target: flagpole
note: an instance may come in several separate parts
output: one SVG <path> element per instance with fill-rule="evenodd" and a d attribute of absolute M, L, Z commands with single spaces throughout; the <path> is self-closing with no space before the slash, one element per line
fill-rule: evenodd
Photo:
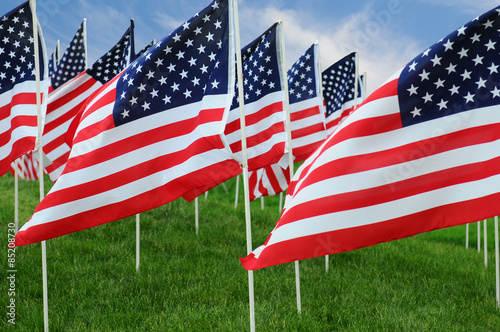
<path fill-rule="evenodd" d="M 235 197 L 235 203 L 234 208 L 236 209 L 238 204 L 239 188 L 239 179 L 240 175 L 238 174 L 236 178 L 236 182 Z"/>
<path fill-rule="evenodd" d="M 14 177 L 15 197 L 15 211 L 14 215 L 15 229 L 15 233 L 17 234 L 19 227 L 19 206 L 18 187 L 18 180 L 19 176 L 18 174 L 19 172 L 18 167 L 19 167 L 18 163 L 18 159 L 17 158 L 14 162 L 15 168 L 14 166 L 15 172 Z"/>
<path fill-rule="evenodd" d="M 485 268 L 487 268 L 488 261 L 487 252 L 487 220 L 486 218 L 483 222 L 483 229 L 484 247 L 484 260 Z"/>
<path fill-rule="evenodd" d="M 30 4 L 32 12 L 34 43 L 34 56 L 35 68 L 36 90 L 37 111 L 38 143 L 39 165 L 39 180 L 40 200 L 41 202 L 45 194 L 44 193 L 43 161 L 42 128 L 42 114 L 41 95 L 40 72 L 38 36 L 38 22 L 36 14 L 36 0 L 30 0 Z M 42 251 L 42 268 L 43 290 L 44 323 L 44 331 L 49 331 L 48 318 L 48 298 L 47 275 L 46 241 L 41 241 Z"/>
<path fill-rule="evenodd" d="M 495 242 L 495 264 L 496 286 L 496 300 L 497 308 L 500 308 L 500 291 L 499 266 L 500 266 L 499 262 L 500 258 L 499 251 L 499 245 L 498 224 L 498 216 L 495 216 L 494 220 Z"/>
<path fill-rule="evenodd" d="M 86 69 L 88 65 L 87 48 L 87 33 L 86 24 L 87 20 L 85 17 L 83 20 L 83 30 L 84 48 L 85 63 L 85 67 Z"/>
<path fill-rule="evenodd" d="M 357 107 L 357 103 L 358 87 L 358 79 L 359 75 L 358 62 L 359 62 L 358 57 L 358 50 L 356 50 L 355 57 L 355 74 L 354 85 L 355 83 L 354 90 L 354 105 L 353 110 Z"/>
<path fill-rule="evenodd" d="M 286 120 L 287 142 L 288 150 L 288 157 L 289 163 L 290 179 L 292 179 L 294 174 L 294 162 L 292 142 L 291 131 L 291 125 L 289 102 L 288 84 L 287 73 L 285 68 L 283 68 L 282 78 L 283 80 L 284 99 Z M 300 315 L 301 312 L 301 303 L 300 280 L 300 274 L 299 261 L 295 261 L 296 290 L 297 306 L 297 310 Z M 280 35 L 281 43 L 281 48 L 282 62 L 283 66 L 286 66 L 285 41 L 283 24 L 283 20 L 280 16 L 281 36 Z"/>
<path fill-rule="evenodd" d="M 264 202 L 264 198 L 265 197 L 261 196 L 261 210 L 264 210 L 265 205 Z"/>
<path fill-rule="evenodd" d="M 466 226 L 466 243 L 465 245 L 467 250 L 469 247 L 469 223 L 467 223 Z"/>
<path fill-rule="evenodd" d="M 198 197 L 196 197 L 195 200 L 195 233 L 198 234 L 199 228 L 199 206 Z"/>
<path fill-rule="evenodd" d="M 58 38 L 56 46 L 56 57 L 57 63 L 53 65 L 55 69 L 60 60 L 60 41 Z"/>
<path fill-rule="evenodd" d="M 245 212 L 247 247 L 247 255 L 249 255 L 252 251 L 251 221 L 249 192 L 248 169 L 247 144 L 246 139 L 246 129 L 244 105 L 243 77 L 240 38 L 238 7 L 237 0 L 233 0 L 234 12 L 235 40 L 237 67 L 238 95 L 239 100 L 242 154 L 242 160 L 243 180 Z M 250 331 L 255 332 L 255 311 L 254 288 L 253 271 L 248 269 L 249 293 L 250 319 Z"/>
<path fill-rule="evenodd" d="M 479 253 L 481 249 L 481 245 L 480 241 L 481 237 L 481 231 L 480 227 L 481 221 L 478 221 L 477 224 L 477 247 L 478 253 Z"/>

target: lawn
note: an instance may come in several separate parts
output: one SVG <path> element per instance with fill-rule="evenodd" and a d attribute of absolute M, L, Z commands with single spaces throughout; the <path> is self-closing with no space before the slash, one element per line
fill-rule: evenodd
<path fill-rule="evenodd" d="M 141 262 L 139 272 L 135 265 L 135 216 L 47 241 L 49 324 L 50 331 L 249 331 L 248 274 L 237 258 L 246 254 L 245 224 L 243 198 L 241 193 L 238 208 L 234 208 L 235 181 L 226 182 L 227 192 L 220 185 L 199 199 L 200 225 L 199 233 L 195 234 L 195 204 L 180 199 L 141 215 Z M 294 264 L 285 264 L 255 271 L 256 331 L 500 331 L 500 312 L 495 303 L 494 238 L 493 223 L 490 219 L 488 225 L 488 268 L 484 267 L 483 248 L 477 253 L 477 224 L 471 225 L 469 250 L 465 248 L 465 226 L 449 228 L 349 252 L 331 255 L 329 271 L 325 272 L 325 257 L 300 261 L 302 313 L 297 314 Z M 8 225 L 14 220 L 14 178 L 10 175 L 0 176 L 0 230 L 5 242 L 1 276 L 0 302 L 4 311 L 0 331 L 43 331 L 41 244 L 36 244 L 15 248 L 15 295 L 9 294 L 11 268 L 8 264 Z M 267 197 L 262 211 L 260 201 L 252 202 L 252 234 L 254 248 L 264 242 L 279 216 L 278 197 Z M 38 182 L 19 181 L 21 226 L 29 218 L 39 199 Z M 8 322 L 8 306 L 13 297 L 15 301 L 15 326 Z M 52 183 L 46 178 L 46 193 Z"/>

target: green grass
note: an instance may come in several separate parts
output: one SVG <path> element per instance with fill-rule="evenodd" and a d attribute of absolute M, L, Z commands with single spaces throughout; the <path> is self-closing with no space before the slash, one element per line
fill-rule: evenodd
<path fill-rule="evenodd" d="M 248 275 L 237 258 L 246 254 L 245 220 L 242 195 L 238 208 L 234 210 L 234 180 L 226 183 L 229 194 L 220 186 L 210 191 L 207 200 L 200 196 L 200 231 L 196 236 L 194 226 L 194 204 L 179 200 L 141 215 L 141 264 L 139 273 L 135 268 L 135 217 L 129 218 L 47 241 L 49 312 L 50 331 L 249 331 Z M 340 254 L 330 256 L 330 270 L 325 274 L 325 257 L 300 261 L 302 313 L 297 314 L 294 265 L 286 264 L 255 271 L 256 327 L 258 331 L 500 331 L 500 311 L 495 304 L 494 242 L 493 224 L 490 220 L 488 227 L 489 265 L 485 270 L 482 251 L 477 253 L 476 224 L 471 225 L 469 249 L 465 249 L 465 226 L 450 228 Z M 8 288 L 7 241 L 7 224 L 14 219 L 14 181 L 11 175 L 0 177 L 0 229 L 5 245 L 0 271 L 0 303 L 3 311 L 0 331 L 43 331 L 41 244 L 17 247 L 15 266 L 16 270 L 16 326 L 7 323 Z M 259 201 L 252 203 L 252 231 L 254 248 L 264 242 L 279 216 L 278 196 L 265 199 L 266 207 L 262 212 Z M 22 224 L 29 218 L 39 199 L 38 182 L 20 182 L 20 219 Z M 52 183 L 46 179 L 46 193 Z"/>

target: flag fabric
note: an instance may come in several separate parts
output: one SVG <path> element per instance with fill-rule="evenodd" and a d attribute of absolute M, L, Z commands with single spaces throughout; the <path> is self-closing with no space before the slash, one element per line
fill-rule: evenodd
<path fill-rule="evenodd" d="M 75 77 L 86 69 L 86 49 L 85 26 L 85 21 L 83 21 L 74 36 L 58 63 L 54 70 L 54 72 L 51 76 L 51 88 L 50 93 L 66 82 Z"/>
<path fill-rule="evenodd" d="M 24 153 L 34 149 L 38 134 L 37 115 L 34 37 L 31 6 L 26 2 L 5 15 L 0 20 L 0 176 L 9 171 L 11 163 Z M 43 37 L 40 27 L 38 26 L 38 47 L 41 96 L 43 101 L 46 92 L 48 71 Z M 42 117 L 44 112 L 42 104 Z"/>
<path fill-rule="evenodd" d="M 394 240 L 437 229 L 483 220 L 500 214 L 500 93 L 499 52 L 500 6 L 459 28 L 417 56 L 366 99 L 302 165 L 291 183 L 282 215 L 265 243 L 241 261 L 246 269 L 257 269 L 272 265 L 351 250 Z"/>
<path fill-rule="evenodd" d="M 152 41 L 138 52 L 137 52 L 136 56 L 137 58 L 139 57 L 152 47 L 155 43 L 155 40 L 152 40 Z"/>
<path fill-rule="evenodd" d="M 56 49 L 51 55 L 48 62 L 48 75 L 49 77 L 53 76 L 55 71 L 57 67 L 58 60 L 57 58 L 57 54 Z"/>
<path fill-rule="evenodd" d="M 260 197 L 267 196 L 273 196 L 286 190 L 290 181 L 290 172 L 289 168 L 284 168 L 277 164 L 273 164 L 249 173 L 249 200 L 252 201 Z"/>
<path fill-rule="evenodd" d="M 232 1 L 216 1 L 182 25 L 133 62 L 129 67 L 100 89 L 88 103 L 75 132 L 70 157 L 62 174 L 51 190 L 38 206 L 32 217 L 16 234 L 16 245 L 23 245 L 48 239 L 116 220 L 161 206 L 188 192 L 211 183 L 221 183 L 239 173 L 241 168 L 224 145 L 221 137 L 234 92 L 235 66 L 235 48 Z"/>
<path fill-rule="evenodd" d="M 292 147 L 292 152 L 295 158 L 295 162 L 304 161 L 327 137 L 325 126 L 325 112 L 323 108 L 320 79 L 321 72 L 319 60 L 319 45 L 315 43 L 296 61 L 288 71 L 289 103 L 291 123 Z"/>
<path fill-rule="evenodd" d="M 10 172 L 15 175 L 17 169 L 17 175 L 20 179 L 25 180 L 37 180 L 39 172 L 39 163 L 36 157 L 38 151 L 30 151 L 17 159 L 13 163 L 12 161 Z M 48 174 L 47 173 L 44 169 L 44 174 Z"/>
<path fill-rule="evenodd" d="M 70 147 L 66 142 L 66 134 L 72 121 L 91 95 L 125 68 L 134 58 L 133 37 L 134 27 L 133 22 L 115 45 L 89 68 L 85 71 L 85 55 L 84 20 L 65 52 L 52 79 L 52 85 L 49 91 L 46 122 L 43 134 L 43 151 L 51 163 L 44 166 L 52 181 L 56 181 L 65 167 L 70 151 Z"/>
<path fill-rule="evenodd" d="M 248 170 L 253 171 L 280 162 L 288 163 L 288 158 L 284 158 L 286 142 L 284 107 L 285 92 L 283 88 L 284 74 L 281 49 L 281 24 L 276 23 L 259 37 L 242 49 L 242 57 L 244 93 L 244 106 L 245 112 Z M 236 159 L 242 164 L 242 152 L 240 124 L 240 114 L 238 94 L 235 94 L 232 106 L 228 116 L 225 132 L 227 142 Z"/>
<path fill-rule="evenodd" d="M 355 105 L 361 104 L 363 91 L 361 82 L 358 79 L 357 98 L 355 98 L 356 64 L 356 53 L 353 52 L 332 65 L 322 73 L 323 96 L 325 100 L 326 112 L 326 129 L 329 136 L 339 125 L 354 109 Z"/>

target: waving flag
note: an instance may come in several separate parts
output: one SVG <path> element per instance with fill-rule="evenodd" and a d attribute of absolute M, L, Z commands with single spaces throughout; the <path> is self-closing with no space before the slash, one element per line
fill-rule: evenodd
<path fill-rule="evenodd" d="M 259 37 L 251 43 L 242 49 L 242 57 L 244 88 L 244 103 L 246 127 L 248 166 L 249 171 L 256 170 L 279 162 L 284 157 L 286 137 L 285 132 L 284 99 L 283 80 L 284 72 L 281 53 L 281 24 L 276 23 Z M 228 118 L 225 133 L 229 146 L 238 161 L 242 163 L 240 120 L 239 101 L 236 93 Z"/>
<path fill-rule="evenodd" d="M 53 76 L 55 71 L 57 68 L 58 59 L 57 54 L 57 50 L 55 50 L 51 55 L 48 61 L 48 75 L 49 77 Z"/>
<path fill-rule="evenodd" d="M 87 70 L 85 70 L 85 45 L 84 34 L 85 20 L 81 25 L 61 59 L 54 77 L 52 77 L 52 86 L 49 92 L 46 121 L 43 136 L 43 151 L 51 162 L 51 164 L 44 166 L 53 182 L 57 180 L 65 166 L 69 156 L 70 148 L 66 142 L 66 134 L 72 121 L 85 103 L 89 96 L 124 69 L 134 59 L 133 36 L 133 21 L 128 29 L 116 44 Z"/>
<path fill-rule="evenodd" d="M 26 2 L 0 18 L 0 147 L 0 176 L 8 172 L 11 164 L 17 157 L 29 151 L 34 149 L 38 133 L 37 124 L 37 113 L 34 40 L 31 6 Z M 38 26 L 38 36 L 41 92 L 46 91 L 47 83 L 47 65 L 44 42 L 40 27 Z"/>
<path fill-rule="evenodd" d="M 257 269 L 267 266 L 351 250 L 438 229 L 481 220 L 500 214 L 500 55 L 500 6 L 457 29 L 416 57 L 378 89 L 353 112 L 312 156 L 305 161 L 292 181 L 282 215 L 266 242 L 241 261 L 246 269 Z"/>
<path fill-rule="evenodd" d="M 274 164 L 249 173 L 249 191 L 250 193 L 249 200 L 252 201 L 260 197 L 267 196 L 273 196 L 286 190 L 290 181 L 290 172 L 289 168 L 284 168 L 277 164 Z"/>
<path fill-rule="evenodd" d="M 238 174 L 241 169 L 222 142 L 221 135 L 234 92 L 235 66 L 235 48 L 231 4 L 227 0 L 214 2 L 163 39 L 97 92 L 85 108 L 74 136 L 72 150 L 66 167 L 56 183 L 36 209 L 33 216 L 16 235 L 16 245 L 29 244 L 113 221 L 163 205 L 188 192 L 211 183 L 220 183 Z"/>
<path fill-rule="evenodd" d="M 39 172 L 39 163 L 36 157 L 37 152 L 33 151 L 29 151 L 29 152 L 23 155 L 14 161 L 11 165 L 10 171 L 14 176 L 17 170 L 17 175 L 20 179 L 25 180 L 37 180 Z M 47 173 L 44 169 L 44 174 L 48 174 Z"/>
<path fill-rule="evenodd" d="M 311 46 L 294 64 L 288 72 L 289 99 L 291 123 L 292 145 L 292 151 L 295 158 L 295 162 L 303 161 L 326 139 L 325 118 L 325 112 L 323 109 L 323 101 L 321 92 L 320 77 L 321 73 L 320 69 L 318 49 L 318 43 Z"/>
<path fill-rule="evenodd" d="M 51 75 L 51 85 L 53 90 L 57 89 L 59 86 L 75 77 L 86 69 L 86 46 L 85 29 L 86 21 L 84 20 L 77 31 L 54 70 L 54 74 Z"/>
<path fill-rule="evenodd" d="M 331 134 L 339 125 L 354 109 L 355 104 L 358 105 L 362 103 L 362 84 L 358 79 L 357 97 L 355 98 L 356 64 L 356 53 L 353 52 L 337 62 L 324 71 L 322 75 L 323 94 L 326 106 L 326 125 L 327 133 Z"/>

